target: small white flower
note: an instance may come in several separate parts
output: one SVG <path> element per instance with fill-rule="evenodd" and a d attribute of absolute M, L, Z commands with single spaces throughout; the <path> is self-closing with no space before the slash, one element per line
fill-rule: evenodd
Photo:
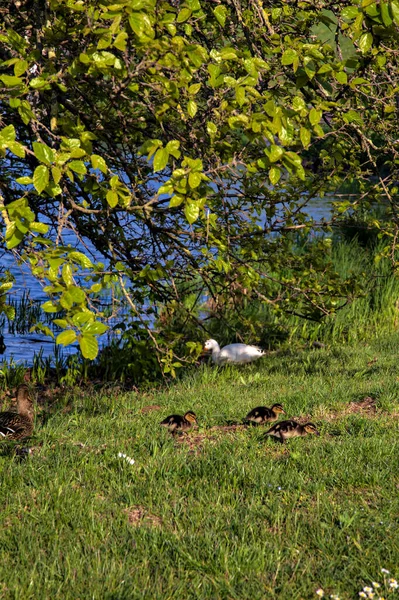
<path fill-rule="evenodd" d="M 380 586 L 381 585 L 377 582 L 372 582 L 372 586 L 376 589 L 378 589 Z"/>
<path fill-rule="evenodd" d="M 395 579 L 390 579 L 389 581 L 389 585 L 391 589 L 397 589 L 399 586 L 399 585 Z"/>
<path fill-rule="evenodd" d="M 373 588 L 371 587 L 365 586 L 367 587 L 362 588 L 364 589 L 362 590 L 368 594 L 373 592 Z"/>
<path fill-rule="evenodd" d="M 318 589 L 317 589 L 315 593 L 317 593 L 315 594 L 321 598 L 324 597 L 324 590 L 320 588 Z"/>
<path fill-rule="evenodd" d="M 389 574 L 390 572 L 390 571 L 384 568 L 381 568 L 381 572 L 385 574 Z"/>
<path fill-rule="evenodd" d="M 123 453 L 119 452 L 118 455 L 119 458 L 121 458 L 125 459 L 128 463 L 132 465 L 135 464 L 135 460 L 132 458 Z"/>
<path fill-rule="evenodd" d="M 362 591 L 358 593 L 359 597 L 363 598 L 367 598 L 367 594 L 363 591 Z"/>

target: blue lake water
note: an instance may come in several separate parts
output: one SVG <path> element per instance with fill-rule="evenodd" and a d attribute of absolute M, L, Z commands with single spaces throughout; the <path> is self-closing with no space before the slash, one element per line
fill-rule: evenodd
<path fill-rule="evenodd" d="M 29 333 L 21 335 L 9 333 L 6 322 L 5 328 L 3 332 L 6 349 L 4 354 L 0 355 L 0 362 L 12 359 L 16 362 L 23 363 L 32 364 L 33 356 L 41 351 L 43 357 L 48 357 L 54 355 L 55 342 L 49 337 L 36 333 Z M 22 297 L 24 293 L 28 292 L 31 299 L 38 301 L 42 303 L 48 300 L 47 295 L 43 292 L 41 283 L 31 275 L 29 267 L 25 265 L 17 265 L 13 257 L 5 253 L 2 257 L 0 253 L 0 265 L 5 268 L 10 270 L 15 278 L 15 282 L 11 292 L 10 297 L 17 299 Z M 306 211 L 317 223 L 329 217 L 331 212 L 331 203 L 335 198 L 313 199 L 309 204 Z M 73 345 L 61 349 L 64 356 L 77 352 L 77 345 Z M 104 262 L 104 259 L 98 255 L 96 260 Z M 103 342 L 107 341 L 108 335 L 103 336 Z"/>

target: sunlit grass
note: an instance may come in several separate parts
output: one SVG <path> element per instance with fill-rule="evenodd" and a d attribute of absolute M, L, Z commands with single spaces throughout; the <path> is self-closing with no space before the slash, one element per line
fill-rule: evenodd
<path fill-rule="evenodd" d="M 0 597 L 6 599 L 79 598 L 119 599 L 150 598 L 271 598 L 292 599 L 317 598 L 316 591 L 345 600 L 356 598 L 375 582 L 383 586 L 382 568 L 389 570 L 386 591 L 379 596 L 395 597 L 398 592 L 388 584 L 399 576 L 399 493 L 398 413 L 399 377 L 397 354 L 399 335 L 351 347 L 275 353 L 248 367 L 218 369 L 206 365 L 188 374 L 178 383 L 154 393 L 79 393 L 47 412 L 38 410 L 33 454 L 22 462 L 1 445 Z M 264 428 L 225 427 L 227 423 L 238 423 L 255 405 L 282 402 L 288 418 L 311 418 L 321 432 L 321 438 L 294 439 L 283 445 L 263 438 Z M 176 440 L 158 425 L 166 415 L 192 409 L 199 417 L 199 429 Z M 161 409 L 141 412 L 148 405 L 158 405 Z M 361 404 L 365 397 L 373 399 L 371 405 Z"/>

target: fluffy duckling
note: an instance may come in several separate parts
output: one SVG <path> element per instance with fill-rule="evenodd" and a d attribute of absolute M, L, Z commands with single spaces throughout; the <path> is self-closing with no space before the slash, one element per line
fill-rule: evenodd
<path fill-rule="evenodd" d="M 307 423 L 302 425 L 292 420 L 285 420 L 277 423 L 270 428 L 265 434 L 266 435 L 274 436 L 282 442 L 283 444 L 286 439 L 301 436 L 299 437 L 305 436 L 308 432 L 319 436 L 320 434 L 313 423 Z"/>
<path fill-rule="evenodd" d="M 20 440 L 31 435 L 33 431 L 33 419 L 34 417 L 33 402 L 30 396 L 27 384 L 23 384 L 18 386 L 16 394 L 17 402 L 17 412 L 0 412 L 0 439 L 15 440 Z"/>
<path fill-rule="evenodd" d="M 272 422 L 278 420 L 278 414 L 286 414 L 281 404 L 277 403 L 270 408 L 264 406 L 260 406 L 255 408 L 248 413 L 243 422 L 249 422 L 260 425 L 268 422 Z"/>
<path fill-rule="evenodd" d="M 197 417 L 193 411 L 187 411 L 184 416 L 178 415 L 171 415 L 165 418 L 160 424 L 162 426 L 167 427 L 170 432 L 174 433 L 177 431 L 186 431 L 192 428 L 193 424 L 197 424 Z"/>

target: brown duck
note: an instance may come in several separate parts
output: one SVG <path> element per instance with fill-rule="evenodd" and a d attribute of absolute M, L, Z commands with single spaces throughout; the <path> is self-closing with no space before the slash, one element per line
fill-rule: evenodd
<path fill-rule="evenodd" d="M 20 440 L 31 435 L 33 431 L 33 419 L 34 417 L 33 402 L 30 396 L 28 386 L 25 384 L 21 384 L 17 389 L 16 395 L 17 401 L 17 412 L 0 412 L 0 440 Z"/>
<path fill-rule="evenodd" d="M 278 420 L 278 414 L 286 414 L 281 404 L 277 403 L 270 408 L 264 406 L 260 406 L 255 408 L 248 413 L 243 422 L 249 422 L 260 425 L 268 422 L 272 422 Z"/>
<path fill-rule="evenodd" d="M 188 410 L 183 416 L 179 415 L 171 415 L 165 418 L 160 424 L 162 426 L 167 427 L 170 432 L 174 433 L 178 431 L 186 431 L 192 428 L 193 424 L 197 424 L 197 418 L 194 412 Z"/>
<path fill-rule="evenodd" d="M 309 433 L 319 436 L 320 434 L 313 423 L 307 423 L 302 425 L 292 420 L 285 420 L 277 423 L 270 428 L 265 434 L 267 436 L 273 436 L 280 440 L 283 444 L 286 439 L 299 436 L 302 437 Z"/>

